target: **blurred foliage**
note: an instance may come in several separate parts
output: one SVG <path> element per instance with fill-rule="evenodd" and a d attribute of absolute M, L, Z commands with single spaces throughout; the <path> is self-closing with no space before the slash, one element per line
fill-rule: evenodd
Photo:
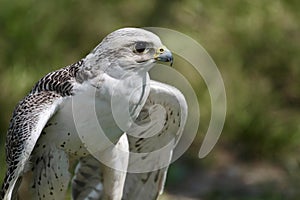
<path fill-rule="evenodd" d="M 107 34 L 118 28 L 129 26 L 142 27 L 153 26 L 170 28 L 184 33 L 192 37 L 205 47 L 216 63 L 224 78 L 228 101 L 228 109 L 226 123 L 218 145 L 224 146 L 236 156 L 246 161 L 265 160 L 281 164 L 293 174 L 294 170 L 298 170 L 298 158 L 300 139 L 299 113 L 300 105 L 300 36 L 300 1 L 294 0 L 236 0 L 226 1 L 204 0 L 156 0 L 152 1 L 90 0 L 85 1 L 73 0 L 54 0 L 50 1 L 34 0 L 0 0 L 0 83 L 1 89 L 0 102 L 1 116 L 0 120 L 1 142 L 1 170 L 4 166 L 4 140 L 11 113 L 15 105 L 30 89 L 36 81 L 48 72 L 72 63 L 83 57 Z M 202 116 L 199 137 L 188 152 L 189 160 L 195 159 L 202 138 L 207 128 L 206 124 L 209 120 L 209 97 L 203 83 L 199 84 L 191 81 L 198 92 Z M 194 161 L 190 161 L 185 164 L 192 165 Z M 213 193 L 211 198 L 220 195 Z M 3 171 L 0 176 L 2 180 Z"/>

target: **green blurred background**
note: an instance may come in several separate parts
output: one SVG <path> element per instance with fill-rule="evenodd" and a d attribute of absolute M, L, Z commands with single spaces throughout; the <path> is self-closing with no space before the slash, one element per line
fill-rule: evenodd
<path fill-rule="evenodd" d="M 300 105 L 300 0 L 233 0 L 227 1 L 205 0 L 171 0 L 135 1 L 105 0 L 100 1 L 58 0 L 47 1 L 39 0 L 0 0 L 0 84 L 1 88 L 0 103 L 1 116 L 0 121 L 0 168 L 0 180 L 2 180 L 5 168 L 4 149 L 5 136 L 11 114 L 18 101 L 28 92 L 36 81 L 48 72 L 70 64 L 85 56 L 107 34 L 118 28 L 127 26 L 144 27 L 150 26 L 170 28 L 188 35 L 198 41 L 209 53 L 217 65 L 224 79 L 228 101 L 228 109 L 225 127 L 217 145 L 207 157 L 201 160 L 196 157 L 210 117 L 210 102 L 205 85 L 192 80 L 193 72 L 188 73 L 198 96 L 201 109 L 201 122 L 198 136 L 189 150 L 170 169 L 165 195 L 161 199 L 231 199 L 253 200 L 264 199 L 299 199 L 300 173 L 299 167 L 300 137 L 299 115 Z"/>

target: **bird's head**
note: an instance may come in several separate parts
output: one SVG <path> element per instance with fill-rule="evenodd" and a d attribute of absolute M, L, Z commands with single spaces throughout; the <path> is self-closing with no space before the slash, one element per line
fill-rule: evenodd
<path fill-rule="evenodd" d="M 153 66 L 156 61 L 169 62 L 172 64 L 173 59 L 172 54 L 162 43 L 159 37 L 153 33 L 139 28 L 123 28 L 113 32 L 106 36 L 103 40 L 87 57 L 91 57 L 93 61 L 93 65 L 95 65 L 106 72 L 114 76 L 119 76 L 125 73 L 147 72 Z"/>

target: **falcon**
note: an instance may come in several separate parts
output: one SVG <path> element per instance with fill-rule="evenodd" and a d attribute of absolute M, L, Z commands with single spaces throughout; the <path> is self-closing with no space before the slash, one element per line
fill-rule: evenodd
<path fill-rule="evenodd" d="M 157 35 L 143 29 L 135 28 L 122 28 L 111 33 L 104 38 L 101 43 L 84 58 L 77 62 L 68 66 L 49 73 L 37 82 L 27 96 L 22 99 L 16 107 L 11 118 L 6 140 L 6 159 L 7 169 L 1 191 L 1 199 L 7 200 L 14 199 L 47 199 L 56 200 L 65 199 L 70 185 L 71 197 L 75 200 L 89 199 L 118 200 L 155 200 L 162 193 L 168 167 L 171 161 L 173 151 L 183 131 L 187 116 L 187 105 L 184 97 L 180 91 L 173 87 L 150 79 L 148 72 L 157 62 L 173 62 L 172 53 L 162 43 Z"/>

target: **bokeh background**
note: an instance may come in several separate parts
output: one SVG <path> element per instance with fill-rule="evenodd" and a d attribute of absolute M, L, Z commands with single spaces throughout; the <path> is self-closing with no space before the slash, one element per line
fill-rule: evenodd
<path fill-rule="evenodd" d="M 210 118 L 210 101 L 205 84 L 194 77 L 194 72 L 184 70 L 175 63 L 175 67 L 184 72 L 195 88 L 201 108 L 201 122 L 197 138 L 187 152 L 171 166 L 164 196 L 160 199 L 197 199 L 208 200 L 223 199 L 262 200 L 299 199 L 300 173 L 299 163 L 300 143 L 300 77 L 300 0 L 234 0 L 226 1 L 204 0 L 154 0 L 150 1 L 92 0 L 83 1 L 75 0 L 54 0 L 50 1 L 36 0 L 0 0 L 0 112 L 0 180 L 2 181 L 5 168 L 4 149 L 5 136 L 11 114 L 16 104 L 31 88 L 36 81 L 47 73 L 72 63 L 85 56 L 107 34 L 118 28 L 127 26 L 142 27 L 152 26 L 170 28 L 188 35 L 198 41 L 208 52 L 214 60 L 223 76 L 227 94 L 228 108 L 225 126 L 219 141 L 211 153 L 203 159 L 199 159 L 197 155 Z"/>

